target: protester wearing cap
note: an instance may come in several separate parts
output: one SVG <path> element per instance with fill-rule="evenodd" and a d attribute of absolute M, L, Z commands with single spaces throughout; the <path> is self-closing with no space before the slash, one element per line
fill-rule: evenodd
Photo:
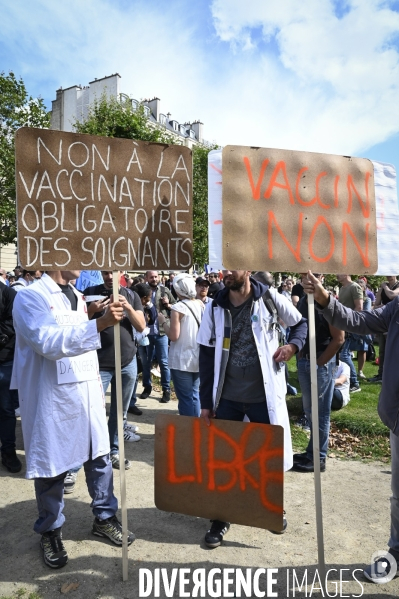
<path fill-rule="evenodd" d="M 191 275 L 184 273 L 178 275 L 174 278 L 173 285 L 180 301 L 171 307 L 170 323 L 162 313 L 158 313 L 158 319 L 171 343 L 169 353 L 169 366 L 177 397 L 179 415 L 200 417 L 199 384 L 199 346 L 197 342 L 197 336 L 205 306 L 202 301 L 196 298 L 196 290 L 194 281 Z"/>
<path fill-rule="evenodd" d="M 210 285 L 209 281 L 206 279 L 202 277 L 197 277 L 195 282 L 196 286 L 196 299 L 200 300 L 205 304 L 209 303 L 212 299 L 208 297 L 208 292 Z"/>
<path fill-rule="evenodd" d="M 219 280 L 219 276 L 217 272 L 212 272 L 210 273 L 209 274 L 209 278 L 210 286 L 208 292 L 208 296 L 213 299 L 216 295 L 223 287 Z"/>

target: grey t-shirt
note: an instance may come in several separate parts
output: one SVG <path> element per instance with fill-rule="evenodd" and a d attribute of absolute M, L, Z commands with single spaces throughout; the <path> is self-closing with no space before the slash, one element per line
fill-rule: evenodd
<path fill-rule="evenodd" d="M 265 401 L 265 393 L 262 372 L 251 324 L 251 312 L 253 297 L 251 296 L 247 301 L 237 307 L 233 306 L 230 302 L 229 307 L 232 318 L 232 328 L 229 358 L 226 369 L 225 378 L 221 398 L 233 401 L 249 403 L 259 403 Z"/>

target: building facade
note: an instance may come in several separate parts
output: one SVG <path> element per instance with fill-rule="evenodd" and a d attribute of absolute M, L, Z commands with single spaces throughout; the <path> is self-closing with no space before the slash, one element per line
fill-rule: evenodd
<path fill-rule="evenodd" d="M 75 85 L 64 89 L 60 88 L 56 92 L 56 99 L 52 102 L 51 123 L 51 129 L 66 131 L 74 131 L 74 123 L 83 121 L 87 118 L 90 104 L 104 96 L 109 99 L 116 98 L 122 103 L 130 104 L 134 110 L 143 105 L 150 124 L 156 127 L 164 128 L 170 135 L 183 145 L 190 147 L 194 145 L 203 145 L 208 146 L 212 145 L 203 138 L 203 123 L 197 120 L 190 123 L 180 123 L 176 120 L 171 118 L 171 113 L 162 113 L 160 98 L 147 99 L 139 101 L 120 91 L 120 74 L 115 74 L 91 81 L 88 86 Z"/>

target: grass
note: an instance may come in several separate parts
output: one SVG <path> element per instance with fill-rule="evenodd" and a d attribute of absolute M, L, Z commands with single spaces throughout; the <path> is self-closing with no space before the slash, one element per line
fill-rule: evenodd
<path fill-rule="evenodd" d="M 38 593 L 34 592 L 32 592 L 28 594 L 27 593 L 26 589 L 22 588 L 20 588 L 15 591 L 12 595 L 4 596 L 5 595 L 0 596 L 0 599 L 42 599 L 42 598 Z"/>
<path fill-rule="evenodd" d="M 330 456 L 332 451 L 337 455 L 349 457 L 362 458 L 387 461 L 390 457 L 389 440 L 389 429 L 381 422 L 377 411 L 378 399 L 381 388 L 381 384 L 375 384 L 360 380 L 361 391 L 355 394 L 351 394 L 350 402 L 345 407 L 338 411 L 331 411 Z M 290 417 L 293 443 L 295 450 L 305 451 L 308 441 L 308 434 L 292 424 L 302 413 L 302 403 L 297 375 L 296 363 L 295 358 L 288 363 L 289 373 L 289 381 L 300 392 L 295 396 L 287 396 L 287 404 Z M 365 377 L 373 377 L 377 372 L 378 367 L 372 363 L 366 362 L 364 369 Z M 353 360 L 356 368 L 357 361 Z M 376 350 L 378 356 L 378 346 Z"/>

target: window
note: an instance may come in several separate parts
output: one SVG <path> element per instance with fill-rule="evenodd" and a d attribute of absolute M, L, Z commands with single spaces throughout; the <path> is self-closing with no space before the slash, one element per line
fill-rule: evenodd
<path fill-rule="evenodd" d="M 189 134 L 190 138 L 195 139 L 195 134 L 194 130 L 190 129 L 189 132 Z"/>
<path fill-rule="evenodd" d="M 139 106 L 139 102 L 137 100 L 133 99 L 131 100 L 132 104 L 132 108 L 133 110 L 137 110 L 138 106 Z"/>
<path fill-rule="evenodd" d="M 146 117 L 149 117 L 151 113 L 151 111 L 149 107 L 148 106 L 144 106 L 144 113 Z"/>
<path fill-rule="evenodd" d="M 160 114 L 159 117 L 159 122 L 164 125 L 166 124 L 166 115 L 162 114 Z"/>
<path fill-rule="evenodd" d="M 180 125 L 180 133 L 184 135 L 186 135 L 186 127 L 185 129 L 184 125 Z"/>

